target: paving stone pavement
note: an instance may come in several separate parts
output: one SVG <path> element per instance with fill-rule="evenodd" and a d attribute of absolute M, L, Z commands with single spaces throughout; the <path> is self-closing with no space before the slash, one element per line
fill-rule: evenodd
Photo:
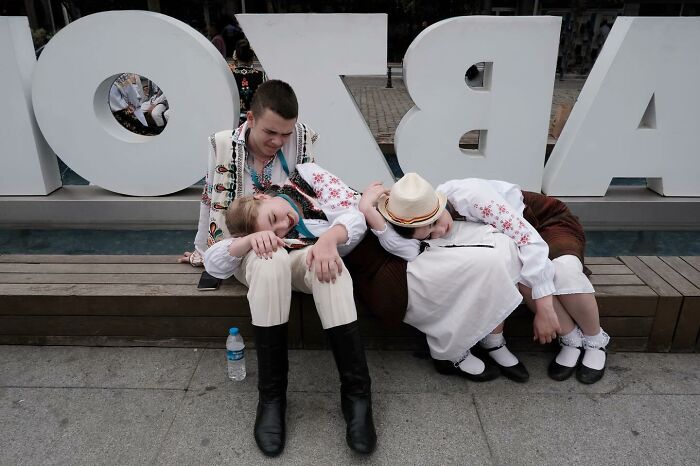
<path fill-rule="evenodd" d="M 366 121 L 373 135 L 379 144 L 393 144 L 394 134 L 401 119 L 413 104 L 402 78 L 396 76 L 392 80 L 392 88 L 386 88 L 387 77 L 363 76 L 344 77 L 344 82 L 354 98 Z M 569 79 L 564 81 L 556 80 L 553 93 L 552 111 L 550 117 L 550 132 L 556 114 L 559 108 L 565 106 L 573 106 L 580 92 L 585 80 L 581 79 Z M 475 143 L 475 138 L 466 137 L 461 140 L 462 143 Z"/>
<path fill-rule="evenodd" d="M 257 378 L 255 351 L 248 351 L 248 378 L 235 384 L 225 377 L 224 349 L 0 346 L 0 465 L 147 465 L 278 464 L 480 465 L 561 464 L 697 465 L 700 461 L 700 354 L 610 353 L 606 376 L 597 385 L 585 386 L 576 381 L 552 382 L 545 376 L 550 353 L 521 354 L 532 375 L 527 384 L 517 384 L 502 378 L 482 385 L 435 373 L 428 360 L 416 358 L 410 352 L 368 351 L 368 360 L 373 382 L 374 409 L 379 438 L 378 448 L 372 456 L 362 458 L 349 451 L 344 440 L 344 423 L 339 408 L 338 378 L 329 351 L 291 350 L 287 446 L 281 458 L 267 459 L 257 450 L 252 436 Z"/>

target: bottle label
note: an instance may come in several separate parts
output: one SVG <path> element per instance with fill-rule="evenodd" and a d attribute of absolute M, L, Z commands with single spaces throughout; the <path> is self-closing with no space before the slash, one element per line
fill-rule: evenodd
<path fill-rule="evenodd" d="M 227 350 L 227 359 L 230 361 L 235 361 L 243 359 L 244 357 L 245 349 L 235 351 Z"/>

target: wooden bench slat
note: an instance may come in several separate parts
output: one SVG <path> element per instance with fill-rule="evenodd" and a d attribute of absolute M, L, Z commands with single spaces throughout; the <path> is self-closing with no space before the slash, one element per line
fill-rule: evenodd
<path fill-rule="evenodd" d="M 700 289 L 696 287 L 676 271 L 660 258 L 656 256 L 640 256 L 639 258 L 656 273 L 666 281 L 684 296 L 700 296 Z"/>
<path fill-rule="evenodd" d="M 640 278 L 635 275 L 617 275 L 595 274 L 588 277 L 593 285 L 646 285 Z"/>
<path fill-rule="evenodd" d="M 585 257 L 584 262 L 587 266 L 590 265 L 623 265 L 619 259 L 615 257 Z"/>
<path fill-rule="evenodd" d="M 700 270 L 700 256 L 681 256 L 681 258 L 692 266 L 697 270 Z"/>
<path fill-rule="evenodd" d="M 630 274 L 634 273 L 625 265 L 598 265 L 592 264 L 587 266 L 591 271 L 595 275 L 601 274 L 602 275 L 613 275 Z"/>
<path fill-rule="evenodd" d="M 202 274 L 203 268 L 195 268 L 185 264 L 103 264 L 91 263 L 73 264 L 51 263 L 0 263 L 0 272 L 12 273 L 104 273 L 156 274 L 159 273 Z"/>
<path fill-rule="evenodd" d="M 107 263 L 117 263 L 128 264 L 132 263 L 145 264 L 151 263 L 172 264 L 176 263 L 179 256 L 171 255 L 58 255 L 54 254 L 38 255 L 8 254 L 0 254 L 0 263 L 80 263 L 84 264 Z"/>
<path fill-rule="evenodd" d="M 200 297 L 215 296 L 243 296 L 247 295 L 247 289 L 242 285 L 227 284 L 214 291 L 198 291 L 195 286 L 166 285 L 102 284 L 0 284 L 0 296 L 35 296 L 39 295 L 62 296 L 196 296 Z"/>
<path fill-rule="evenodd" d="M 646 286 L 623 285 L 615 286 L 600 285 L 595 287 L 596 295 L 600 297 L 605 296 L 623 296 L 636 297 L 640 296 L 651 297 L 657 297 L 657 295 L 650 287 Z"/>
<path fill-rule="evenodd" d="M 199 280 L 199 275 L 193 274 L 169 274 L 165 273 L 151 274 L 133 274 L 123 273 L 119 274 L 103 273 L 92 274 L 88 273 L 75 274 L 29 273 L 0 273 L 0 283 L 5 284 L 143 284 L 160 284 L 185 285 L 196 286 Z"/>
<path fill-rule="evenodd" d="M 680 257 L 673 256 L 669 257 L 661 257 L 662 260 L 680 274 L 687 280 L 693 284 L 696 288 L 700 288 L 700 271 L 696 269 L 691 265 Z"/>
<path fill-rule="evenodd" d="M 9 316 L 73 316 L 77 321 L 83 316 L 128 316 L 132 318 L 136 327 L 141 316 L 196 316 L 202 318 L 210 316 L 243 316 L 250 318 L 249 305 L 245 294 L 235 295 L 210 295 L 203 292 L 202 296 L 34 296 L 6 296 L 0 306 L 0 315 Z M 297 294 L 293 294 L 291 306 L 296 306 L 298 302 Z"/>
<path fill-rule="evenodd" d="M 680 296 L 680 293 L 657 274 L 636 256 L 623 256 L 619 258 L 626 265 L 655 292 L 661 296 Z"/>

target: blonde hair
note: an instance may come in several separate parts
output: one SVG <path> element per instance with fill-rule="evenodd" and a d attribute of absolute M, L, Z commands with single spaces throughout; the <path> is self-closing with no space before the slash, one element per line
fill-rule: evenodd
<path fill-rule="evenodd" d="M 225 219 L 226 226 L 231 236 L 242 236 L 257 232 L 258 209 L 261 201 L 256 199 L 252 196 L 243 196 L 236 199 L 231 203 L 226 212 Z"/>

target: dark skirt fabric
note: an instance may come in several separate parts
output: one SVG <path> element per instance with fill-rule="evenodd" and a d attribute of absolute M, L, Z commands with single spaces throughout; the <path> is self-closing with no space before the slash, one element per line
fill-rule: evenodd
<path fill-rule="evenodd" d="M 523 216 L 534 227 L 549 246 L 549 258 L 553 259 L 563 255 L 575 255 L 584 263 L 585 243 L 585 236 L 583 228 L 579 220 L 561 200 L 538 193 L 523 191 L 525 208 Z"/>
<path fill-rule="evenodd" d="M 355 249 L 343 258 L 345 264 L 353 279 L 353 286 L 356 299 L 360 301 L 387 326 L 396 326 L 402 322 L 407 308 L 408 299 L 407 288 L 406 261 L 385 251 L 374 234 L 368 232 L 365 237 Z"/>

